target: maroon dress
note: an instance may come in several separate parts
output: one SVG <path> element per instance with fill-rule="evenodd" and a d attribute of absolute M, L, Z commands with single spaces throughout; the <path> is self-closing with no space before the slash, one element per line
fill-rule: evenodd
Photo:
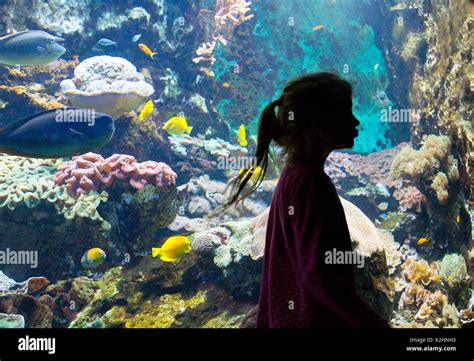
<path fill-rule="evenodd" d="M 257 320 L 257 327 L 262 328 L 345 327 L 388 327 L 387 323 L 358 298 L 355 288 L 354 264 L 337 265 L 325 263 L 325 252 L 334 250 L 347 251 L 352 250 L 350 237 L 343 209 L 334 186 L 322 169 L 303 164 L 297 164 L 284 169 L 274 193 L 269 215 L 266 237 L 266 244 Z"/>

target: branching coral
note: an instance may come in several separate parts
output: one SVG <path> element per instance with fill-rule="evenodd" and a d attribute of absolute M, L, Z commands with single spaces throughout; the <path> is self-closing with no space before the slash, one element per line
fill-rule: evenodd
<path fill-rule="evenodd" d="M 139 164 L 133 156 L 121 154 L 115 154 L 105 160 L 101 155 L 93 153 L 88 153 L 83 155 L 73 157 L 71 161 L 66 162 L 57 167 L 58 171 L 52 179 L 59 185 L 65 184 L 68 192 L 71 196 L 76 197 L 82 194 L 87 194 L 92 190 L 96 190 L 102 186 L 106 187 L 112 185 L 115 180 L 129 180 L 129 182 L 135 189 L 142 189 L 145 185 L 150 184 L 160 187 L 175 184 L 177 176 L 169 166 L 164 163 L 151 161 L 147 161 Z"/>
<path fill-rule="evenodd" d="M 196 51 L 197 57 L 193 58 L 193 62 L 198 63 L 203 62 L 209 62 L 212 66 L 216 60 L 213 54 L 218 40 L 226 47 L 235 27 L 253 18 L 254 14 L 247 14 L 250 10 L 251 1 L 241 0 L 217 0 L 216 3 L 214 18 L 214 23 L 212 35 L 212 40 L 203 42 Z"/>

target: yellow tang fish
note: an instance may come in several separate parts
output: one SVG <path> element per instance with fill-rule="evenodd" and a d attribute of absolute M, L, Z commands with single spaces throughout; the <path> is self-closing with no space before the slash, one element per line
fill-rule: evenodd
<path fill-rule="evenodd" d="M 447 280 L 448 283 L 451 283 L 453 279 L 453 276 L 452 275 L 448 275 Z"/>
<path fill-rule="evenodd" d="M 193 127 L 189 127 L 185 118 L 180 116 L 176 116 L 178 117 L 173 117 L 168 120 L 164 125 L 162 129 L 166 130 L 170 135 L 177 135 L 182 136 L 186 131 L 189 135 L 191 132 Z"/>
<path fill-rule="evenodd" d="M 145 105 L 143 109 L 140 113 L 139 117 L 141 121 L 143 121 L 153 112 L 154 108 L 154 104 L 152 100 L 149 100 Z"/>
<path fill-rule="evenodd" d="M 151 59 L 154 59 L 154 56 L 158 53 L 156 52 L 152 52 L 148 46 L 142 43 L 141 43 L 138 45 L 140 49 L 141 50 L 147 55 L 151 57 Z"/>
<path fill-rule="evenodd" d="M 225 82 L 221 85 L 225 88 L 230 88 L 230 83 L 226 82 Z"/>
<path fill-rule="evenodd" d="M 248 143 L 246 139 L 246 132 L 244 124 L 240 125 L 238 132 L 238 140 L 240 145 L 243 146 L 247 146 Z"/>
<path fill-rule="evenodd" d="M 252 182 L 256 182 L 260 176 L 263 170 L 260 166 L 257 166 L 250 177 L 248 181 L 249 183 Z M 252 172 L 250 171 L 254 168 L 251 168 L 246 171 L 244 175 L 244 179 Z M 240 169 L 240 173 L 241 175 L 244 171 L 244 169 Z"/>
<path fill-rule="evenodd" d="M 152 257 L 156 257 L 159 256 L 162 261 L 169 262 L 177 262 L 181 260 L 185 253 L 188 253 L 191 249 L 190 243 L 188 237 L 184 236 L 172 236 L 165 241 L 161 248 L 152 248 Z"/>
<path fill-rule="evenodd" d="M 421 238 L 420 238 L 417 243 L 418 243 L 419 247 L 420 246 L 424 244 L 429 241 L 428 238 L 423 238 L 425 237 Z"/>
<path fill-rule="evenodd" d="M 461 219 L 460 215 L 457 215 L 456 218 L 456 223 L 458 223 L 459 224 Z"/>

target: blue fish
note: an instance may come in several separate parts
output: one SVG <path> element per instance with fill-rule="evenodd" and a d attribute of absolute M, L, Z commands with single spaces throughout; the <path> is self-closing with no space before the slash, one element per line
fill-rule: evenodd
<path fill-rule="evenodd" d="M 59 57 L 65 53 L 66 49 L 58 43 L 64 42 L 64 39 L 51 35 L 43 31 L 35 30 L 28 30 L 13 34 L 0 38 L 0 63 L 12 66 L 30 66 L 45 65 L 56 61 Z"/>
<path fill-rule="evenodd" d="M 111 138 L 114 132 L 114 122 L 111 116 L 88 109 L 68 108 L 60 108 L 38 113 L 12 123 L 0 130 L 0 152 L 15 155 L 38 158 L 61 158 L 90 152 L 106 144 Z"/>
<path fill-rule="evenodd" d="M 109 46 L 113 45 L 118 46 L 117 43 L 111 40 L 105 38 L 98 40 L 98 44 L 99 44 L 103 46 Z"/>
<path fill-rule="evenodd" d="M 140 38 L 142 34 L 137 34 L 133 36 L 132 41 L 133 42 L 137 42 Z"/>

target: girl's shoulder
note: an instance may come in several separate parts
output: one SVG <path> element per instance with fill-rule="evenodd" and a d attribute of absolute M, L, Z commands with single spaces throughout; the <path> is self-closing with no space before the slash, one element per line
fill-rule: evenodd
<path fill-rule="evenodd" d="M 329 176 L 321 169 L 318 169 L 309 165 L 294 165 L 284 169 L 280 178 L 280 182 L 283 182 L 281 190 L 290 197 L 288 198 L 292 198 L 298 194 L 306 194 L 315 193 L 320 194 L 326 197 L 330 197 L 337 194 Z"/>

